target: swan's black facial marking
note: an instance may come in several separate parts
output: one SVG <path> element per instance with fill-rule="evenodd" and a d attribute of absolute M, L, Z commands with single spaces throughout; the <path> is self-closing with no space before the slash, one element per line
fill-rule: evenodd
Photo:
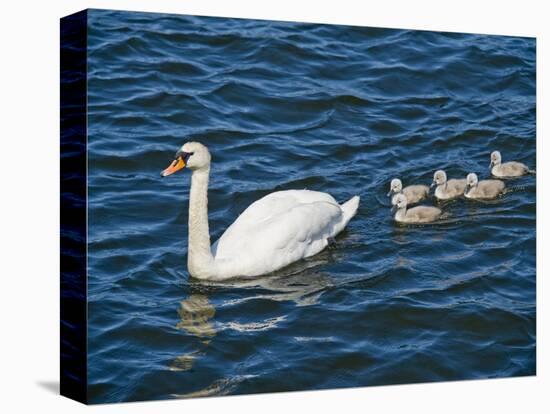
<path fill-rule="evenodd" d="M 176 160 L 181 157 L 186 164 L 190 156 L 194 154 L 195 153 L 191 152 L 190 153 L 179 150 L 178 150 L 175 155 L 175 158 Z"/>

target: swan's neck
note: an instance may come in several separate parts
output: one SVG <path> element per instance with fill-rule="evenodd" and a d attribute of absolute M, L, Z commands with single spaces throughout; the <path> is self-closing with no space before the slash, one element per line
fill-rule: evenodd
<path fill-rule="evenodd" d="M 467 185 L 465 189 L 464 193 L 466 196 L 470 194 L 472 192 L 477 188 L 478 183 L 474 183 L 476 184 Z"/>
<path fill-rule="evenodd" d="M 396 210 L 395 219 L 398 221 L 402 221 L 405 219 L 407 210 L 406 207 L 403 207 Z"/>
<path fill-rule="evenodd" d="M 208 220 L 208 187 L 210 167 L 193 171 L 191 180 L 190 199 L 189 206 L 188 269 L 192 276 L 198 278 L 206 278 L 211 277 L 214 272 L 215 263 L 211 251 Z"/>

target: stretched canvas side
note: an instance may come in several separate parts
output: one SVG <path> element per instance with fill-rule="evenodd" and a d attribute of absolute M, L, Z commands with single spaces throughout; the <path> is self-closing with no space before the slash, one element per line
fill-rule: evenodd
<path fill-rule="evenodd" d="M 87 329 L 86 242 L 87 238 L 86 225 L 86 127 L 87 38 L 87 10 L 62 18 L 60 22 L 60 151 L 60 201 L 61 227 L 60 231 L 61 271 L 60 292 L 61 296 L 60 313 L 61 326 L 60 331 L 60 394 L 84 403 L 87 401 L 87 363 L 86 359 Z"/>

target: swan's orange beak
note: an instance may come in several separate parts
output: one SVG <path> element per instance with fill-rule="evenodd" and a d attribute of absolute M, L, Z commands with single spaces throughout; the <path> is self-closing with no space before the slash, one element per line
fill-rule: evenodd
<path fill-rule="evenodd" d="M 170 175 L 184 168 L 185 168 L 186 164 L 182 157 L 180 156 L 172 162 L 169 167 L 166 168 L 166 169 L 161 172 L 161 177 L 165 177 Z"/>

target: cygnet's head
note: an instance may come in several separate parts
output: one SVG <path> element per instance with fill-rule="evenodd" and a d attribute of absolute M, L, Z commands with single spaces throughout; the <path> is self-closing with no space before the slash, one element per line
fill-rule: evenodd
<path fill-rule="evenodd" d="M 476 174 L 474 173 L 469 173 L 466 178 L 466 187 L 465 192 L 467 192 L 472 188 L 478 185 L 478 178 Z"/>
<path fill-rule="evenodd" d="M 398 194 L 395 198 L 395 203 L 392 209 L 393 211 L 403 209 L 407 207 L 407 200 L 406 196 L 402 194 Z"/>
<path fill-rule="evenodd" d="M 476 174 L 474 173 L 469 173 L 466 179 L 467 185 L 472 186 L 473 186 L 477 185 L 478 181 L 478 178 Z"/>
<path fill-rule="evenodd" d="M 396 178 L 392 180 L 390 184 L 390 190 L 387 196 L 391 196 L 393 194 L 398 193 L 402 191 L 402 183 L 400 179 Z"/>
<path fill-rule="evenodd" d="M 447 177 L 445 171 L 441 170 L 439 170 L 434 173 L 433 181 L 431 187 L 433 187 L 434 185 L 438 185 L 437 186 L 445 184 L 447 181 Z"/>
<path fill-rule="evenodd" d="M 496 166 L 501 164 L 501 155 L 499 151 L 493 151 L 491 154 L 491 160 L 489 168 L 491 168 L 494 166 Z"/>
<path fill-rule="evenodd" d="M 189 168 L 191 170 L 199 170 L 210 166 L 211 156 L 206 146 L 197 142 L 187 142 L 177 151 L 170 166 L 161 172 L 161 176 L 165 177 L 185 168 Z"/>

